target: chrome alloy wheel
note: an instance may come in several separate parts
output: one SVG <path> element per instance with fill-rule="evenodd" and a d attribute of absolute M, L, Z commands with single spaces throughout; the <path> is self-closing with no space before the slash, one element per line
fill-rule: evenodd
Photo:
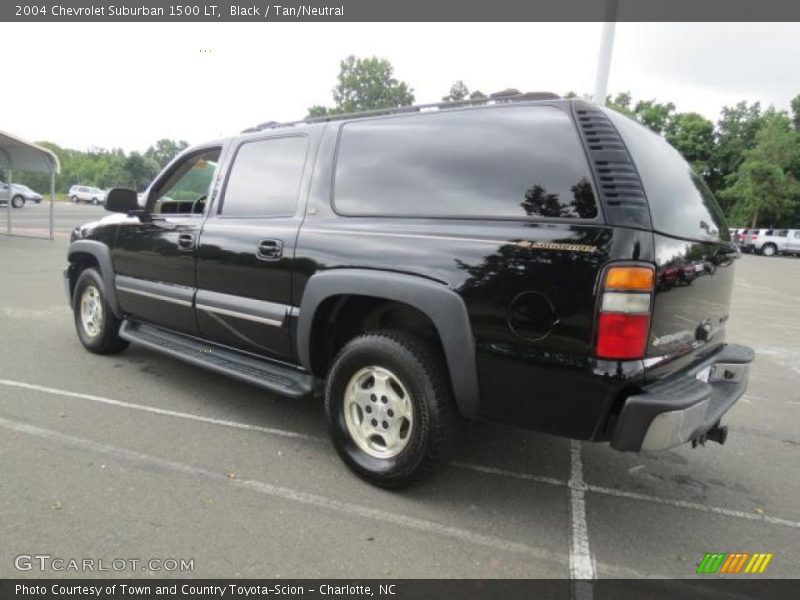
<path fill-rule="evenodd" d="M 346 387 L 343 408 L 348 431 L 352 439 L 360 449 L 373 458 L 386 459 L 398 455 L 407 445 L 410 439 L 413 427 L 413 405 L 409 394 L 397 376 L 387 369 L 376 366 L 370 366 L 361 369 L 352 376 Z"/>
<path fill-rule="evenodd" d="M 95 337 L 101 332 L 102 328 L 104 315 L 102 299 L 98 290 L 95 286 L 89 285 L 84 290 L 81 296 L 80 303 L 80 313 L 81 323 L 85 333 L 90 337 Z"/>

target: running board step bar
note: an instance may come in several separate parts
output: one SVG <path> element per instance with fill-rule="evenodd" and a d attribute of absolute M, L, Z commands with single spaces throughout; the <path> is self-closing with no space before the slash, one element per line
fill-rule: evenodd
<path fill-rule="evenodd" d="M 125 319 L 118 333 L 122 338 L 214 372 L 229 376 L 286 397 L 299 398 L 311 395 L 314 389 L 315 381 L 311 375 L 278 364 L 257 359 L 234 351 L 203 343 L 193 338 L 147 325 L 133 322 Z"/>

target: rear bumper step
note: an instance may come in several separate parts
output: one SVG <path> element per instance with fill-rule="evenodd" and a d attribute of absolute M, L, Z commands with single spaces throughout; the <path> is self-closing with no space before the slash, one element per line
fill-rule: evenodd
<path fill-rule="evenodd" d="M 727 436 L 727 429 L 720 426 L 721 418 L 746 391 L 750 367 L 755 355 L 751 348 L 735 345 L 727 345 L 711 356 L 687 369 L 666 379 L 646 386 L 638 393 L 627 398 L 615 426 L 611 441 L 611 447 L 623 451 L 658 451 L 676 447 L 688 442 L 703 443 L 708 440 L 724 443 Z"/>
<path fill-rule="evenodd" d="M 125 320 L 120 329 L 119 334 L 122 338 L 187 362 L 240 380 L 284 396 L 298 398 L 311 395 L 314 389 L 315 379 L 310 375 L 275 363 L 264 361 L 230 350 L 202 343 L 192 338 L 163 330 L 155 327 Z"/>

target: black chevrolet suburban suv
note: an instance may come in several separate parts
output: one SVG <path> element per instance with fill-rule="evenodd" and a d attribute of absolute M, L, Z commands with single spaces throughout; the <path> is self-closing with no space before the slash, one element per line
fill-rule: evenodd
<path fill-rule="evenodd" d="M 173 160 L 149 187 L 142 206 L 133 190 L 111 190 L 105 209 L 118 213 L 74 230 L 64 275 L 79 338 L 88 351 L 117 353 L 133 342 L 294 399 L 322 393 L 333 444 L 346 464 L 369 483 L 399 488 L 427 473 L 450 450 L 460 417 L 500 422 L 579 440 L 606 441 L 620 451 L 659 451 L 687 443 L 724 442 L 727 432 L 720 419 L 745 391 L 753 351 L 724 341 L 737 252 L 714 196 L 676 151 L 660 137 L 626 117 L 596 105 L 543 93 L 513 95 L 469 102 L 410 107 L 255 127 L 235 137 L 192 147 Z"/>

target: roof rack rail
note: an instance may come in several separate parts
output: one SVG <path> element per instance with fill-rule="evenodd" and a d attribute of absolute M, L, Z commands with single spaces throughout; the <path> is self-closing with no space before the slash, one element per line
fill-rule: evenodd
<path fill-rule="evenodd" d="M 368 117 L 431 111 L 450 108 L 487 104 L 491 105 L 503 103 L 543 100 L 556 100 L 562 97 L 550 92 L 531 92 L 521 93 L 515 89 L 508 89 L 492 94 L 488 97 L 414 105 L 347 113 L 336 114 L 280 123 L 275 121 L 268 121 L 242 131 L 242 133 L 251 133 L 264 130 L 295 126 L 295 125 L 320 123 Z"/>

